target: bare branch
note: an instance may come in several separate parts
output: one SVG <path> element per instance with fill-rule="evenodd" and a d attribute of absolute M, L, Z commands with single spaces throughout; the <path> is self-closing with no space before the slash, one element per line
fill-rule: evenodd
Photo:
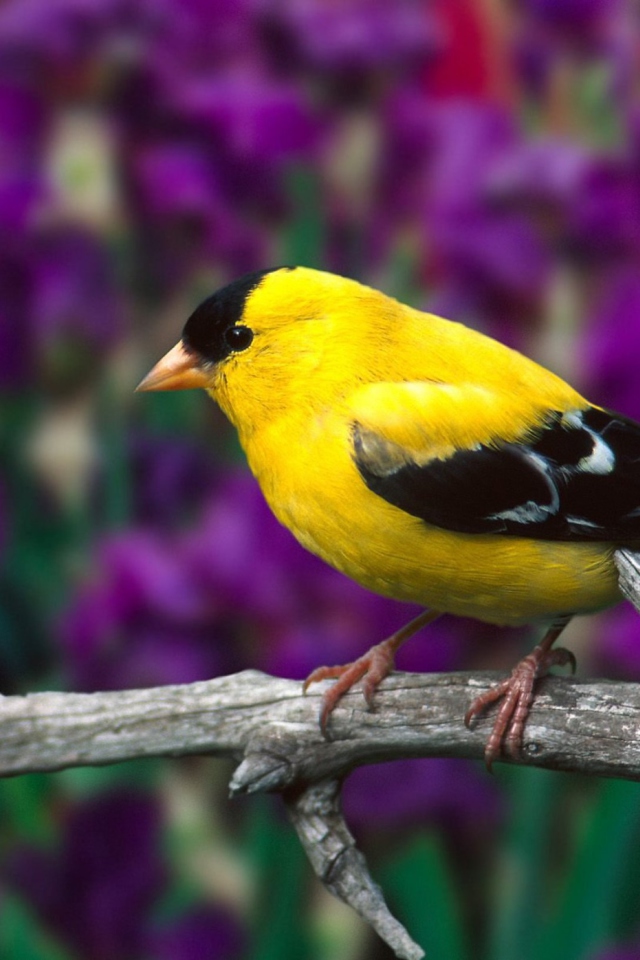
<path fill-rule="evenodd" d="M 249 671 L 190 685 L 91 694 L 45 693 L 0 698 L 0 777 L 86 765 L 103 765 L 141 757 L 204 754 L 233 757 L 240 761 L 230 784 L 232 794 L 269 790 L 282 792 L 292 821 L 316 872 L 326 886 L 363 916 L 402 959 L 417 960 L 424 954 L 389 912 L 341 815 L 338 792 L 342 778 L 357 765 L 410 757 L 449 756 L 481 759 L 492 717 L 484 718 L 469 732 L 461 721 L 472 700 L 501 677 L 495 674 L 396 674 L 386 679 L 376 693 L 375 712 L 368 711 L 359 690 L 349 691 L 331 716 L 329 741 L 322 738 L 317 723 L 323 683 L 303 697 L 300 683 Z M 521 764 L 640 780 L 640 684 L 548 677 L 540 682 L 527 724 Z"/>
<path fill-rule="evenodd" d="M 494 673 L 396 674 L 386 679 L 376 693 L 375 712 L 368 711 L 358 688 L 346 695 L 330 717 L 330 740 L 323 740 L 318 728 L 319 697 L 327 685 L 318 683 L 304 696 L 299 682 L 275 678 L 253 670 L 238 674 L 187 685 L 91 694 L 49 692 L 0 698 L 0 777 L 86 765 L 101 765 L 148 756 L 179 756 L 200 753 L 245 758 L 232 780 L 232 792 L 281 790 L 295 782 L 312 782 L 341 776 L 358 765 L 408 757 L 448 756 L 481 759 L 492 714 L 468 731 L 461 720 L 471 701 L 502 676 Z M 521 763 L 548 768 L 640 780 L 640 684 L 550 677 L 540 681 L 527 725 Z"/>
<path fill-rule="evenodd" d="M 358 850 L 341 812 L 340 795 L 341 782 L 337 780 L 325 780 L 309 786 L 301 791 L 286 791 L 285 797 L 288 813 L 316 874 L 334 895 L 348 904 L 370 924 L 401 960 L 421 960 L 425 953 L 409 936 L 406 930 L 389 912 L 380 889 L 371 878 L 364 856 Z"/>

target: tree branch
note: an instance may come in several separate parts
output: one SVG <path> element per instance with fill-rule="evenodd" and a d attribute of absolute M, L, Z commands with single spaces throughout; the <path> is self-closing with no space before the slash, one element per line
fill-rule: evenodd
<path fill-rule="evenodd" d="M 342 776 L 357 765 L 410 757 L 448 756 L 481 759 L 492 715 L 483 718 L 469 731 L 461 720 L 472 699 L 503 677 L 497 673 L 395 674 L 385 680 L 375 694 L 375 711 L 369 712 L 357 687 L 346 695 L 330 717 L 330 740 L 323 740 L 318 727 L 319 702 L 326 683 L 315 685 L 303 696 L 300 682 L 275 678 L 253 670 L 238 674 L 186 685 L 90 694 L 48 692 L 0 698 L 0 777 L 79 766 L 109 764 L 142 757 L 205 754 L 245 758 L 232 780 L 232 793 L 283 789 L 292 784 Z M 640 684 L 550 677 L 540 680 L 526 728 L 523 755 L 517 762 L 540 767 L 640 780 Z"/>
<path fill-rule="evenodd" d="M 278 679 L 252 670 L 238 674 L 188 685 L 93 694 L 43 693 L 0 698 L 0 777 L 79 766 L 109 764 L 142 757 L 172 757 L 197 754 L 232 757 L 240 761 L 230 783 L 232 795 L 268 790 L 282 792 L 292 821 L 321 881 L 366 918 L 402 959 L 419 960 L 423 953 L 388 911 L 340 812 L 339 791 L 341 779 L 357 765 L 402 758 L 443 756 L 482 759 L 491 714 L 468 731 L 461 720 L 472 700 L 500 678 L 498 674 L 393 674 L 376 691 L 375 712 L 369 712 L 358 689 L 347 693 L 330 718 L 330 741 L 322 738 L 318 725 L 319 702 L 326 684 L 317 684 L 304 696 L 299 682 Z M 546 768 L 640 780 L 640 684 L 549 677 L 540 681 L 525 731 L 521 763 Z"/>

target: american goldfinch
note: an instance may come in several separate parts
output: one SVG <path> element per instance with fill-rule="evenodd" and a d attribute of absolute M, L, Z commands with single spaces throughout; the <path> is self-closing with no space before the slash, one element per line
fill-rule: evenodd
<path fill-rule="evenodd" d="M 493 701 L 502 701 L 484 755 L 489 766 L 504 750 L 518 753 L 535 680 L 555 664 L 574 664 L 573 655 L 552 645 L 572 615 L 598 611 L 621 600 L 614 551 L 640 541 L 640 424 L 591 404 L 557 376 L 517 352 L 461 324 L 418 311 L 353 280 L 303 267 L 281 267 L 248 274 L 210 296 L 189 316 L 179 341 L 140 383 L 139 390 L 205 389 L 235 425 L 249 465 L 275 515 L 307 549 L 374 592 L 427 607 L 414 621 L 351 664 L 314 670 L 305 685 L 328 676 L 338 678 L 322 699 L 322 729 L 339 698 L 361 678 L 369 704 L 379 682 L 393 669 L 395 652 L 404 640 L 444 611 L 499 625 L 543 622 L 549 627 L 540 645 L 516 667 L 510 677 L 471 704 L 466 723 Z"/>

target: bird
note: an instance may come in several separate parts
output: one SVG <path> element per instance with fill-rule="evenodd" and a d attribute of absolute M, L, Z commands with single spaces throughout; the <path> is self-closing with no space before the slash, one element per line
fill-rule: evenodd
<path fill-rule="evenodd" d="M 410 623 L 349 664 L 319 667 L 305 680 L 304 689 L 323 678 L 335 679 L 323 695 L 319 722 L 324 734 L 338 700 L 360 680 L 370 708 L 378 685 L 394 668 L 397 649 L 413 634 L 445 612 L 499 626 L 537 625 L 546 631 L 540 643 L 500 682 L 473 700 L 463 721 L 470 726 L 495 703 L 496 716 L 483 753 L 489 770 L 496 759 L 518 757 L 536 680 L 556 665 L 576 666 L 573 653 L 554 644 L 573 615 L 595 613 L 623 600 L 614 556 L 619 548 L 640 549 L 640 423 L 590 403 L 560 377 L 519 352 L 470 327 L 416 309 L 355 280 L 305 266 L 280 266 L 248 273 L 209 296 L 188 317 L 179 340 L 139 384 L 138 391 L 204 388 L 234 424 L 251 470 L 271 510 L 305 548 L 371 591 L 425 608 Z"/>

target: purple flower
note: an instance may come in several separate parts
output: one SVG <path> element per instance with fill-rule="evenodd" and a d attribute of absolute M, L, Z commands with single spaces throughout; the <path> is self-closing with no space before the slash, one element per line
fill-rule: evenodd
<path fill-rule="evenodd" d="M 239 160 L 247 159 L 269 163 L 310 156 L 316 148 L 321 127 L 310 102 L 299 88 L 293 85 L 278 82 L 254 70 L 237 72 L 204 78 L 185 85 L 176 98 L 176 105 L 183 118 L 199 125 L 213 141 L 229 155 Z"/>
<path fill-rule="evenodd" d="M 495 201 L 521 207 L 534 213 L 542 207 L 543 212 L 551 210 L 564 214 L 577 202 L 593 161 L 592 153 L 580 144 L 567 139 L 545 138 L 517 143 L 495 160 L 486 181 L 487 195 Z"/>
<path fill-rule="evenodd" d="M 551 259 L 533 223 L 521 213 L 504 209 L 496 200 L 492 188 L 496 170 L 518 143 L 511 121 L 503 111 L 469 105 L 451 107 L 443 104 L 435 115 L 434 142 L 425 225 L 430 234 L 439 238 L 435 249 L 436 267 L 446 284 L 447 279 L 463 288 L 475 289 L 477 297 L 499 312 L 514 300 L 524 302 L 538 299 L 548 274 Z"/>
<path fill-rule="evenodd" d="M 199 960 L 204 956 L 225 960 L 239 956 L 243 945 L 241 933 L 232 918 L 214 906 L 197 906 L 170 922 L 159 923 L 154 916 L 158 903 L 167 890 L 169 875 L 162 855 L 161 812 L 156 799 L 122 787 L 83 801 L 64 810 L 60 840 L 55 851 L 26 847 L 15 849 L 6 862 L 4 877 L 8 884 L 26 898 L 36 915 L 67 948 L 85 960 L 113 960 L 117 957 L 138 960 L 152 956 L 157 960 Z"/>
<path fill-rule="evenodd" d="M 185 125 L 203 153 L 207 154 L 209 167 L 218 189 L 218 207 L 222 206 L 223 199 L 238 220 L 252 224 L 280 219 L 287 213 L 289 190 L 285 179 L 292 162 L 313 161 L 320 147 L 325 123 L 309 97 L 300 89 L 292 84 L 276 81 L 253 68 L 200 78 L 178 85 L 170 107 L 181 125 Z"/>
<path fill-rule="evenodd" d="M 169 924 L 159 925 L 150 934 L 148 938 L 149 946 L 147 955 L 152 956 L 154 960 L 202 960 L 206 957 L 212 960 L 227 960 L 243 955 L 244 940 L 238 926 L 227 913 L 212 906 L 193 910 L 178 920 Z"/>
<path fill-rule="evenodd" d="M 198 590 L 177 538 L 134 529 L 104 540 L 93 563 L 93 578 L 79 589 L 62 618 L 59 631 L 63 659 L 74 689 L 99 690 L 149 686 L 192 681 L 224 673 L 234 663 L 225 654 L 226 632 L 218 619 L 215 598 L 208 598 Z"/>
<path fill-rule="evenodd" d="M 640 248 L 640 192 L 636 174 L 628 160 L 606 156 L 593 163 L 583 180 L 581 192 L 572 211 L 568 228 L 572 238 L 572 246 L 581 258 L 600 263 L 635 255 Z"/>
<path fill-rule="evenodd" d="M 123 306 L 116 285 L 113 263 L 102 241 L 89 231 L 70 227 L 44 233 L 37 237 L 34 245 L 32 268 L 33 298 L 32 304 L 34 333 L 42 348 L 61 340 L 78 342 L 94 350 L 101 350 L 113 344 L 122 330 Z"/>
<path fill-rule="evenodd" d="M 546 56 L 549 65 L 566 55 L 567 50 L 589 55 L 602 54 L 614 38 L 620 34 L 620 28 L 624 23 L 625 0 L 556 0 L 525 0 L 522 4 L 522 18 L 520 27 L 524 43 L 530 50 L 537 48 L 539 55 Z"/>
<path fill-rule="evenodd" d="M 222 72 L 239 63 L 259 63 L 262 53 L 255 29 L 254 0 L 227 0 L 223 3 L 213 3 L 209 0 L 148 0 L 141 23 L 136 23 L 135 16 L 140 6 L 140 0 L 128 0 L 124 5 L 125 16 L 119 18 L 125 24 L 135 23 L 137 44 L 143 58 L 174 78 Z"/>
<path fill-rule="evenodd" d="M 117 111 L 124 116 L 129 142 L 123 154 L 131 206 L 137 221 L 144 270 L 149 272 L 149 284 L 159 291 L 183 281 L 200 265 L 223 264 L 231 274 L 242 273 L 264 260 L 269 242 L 269 225 L 281 220 L 289 207 L 289 188 L 286 179 L 291 163 L 311 160 L 319 147 L 325 124 L 308 97 L 295 86 L 275 80 L 255 66 L 197 73 L 183 69 L 167 81 L 162 70 L 152 71 L 134 81 L 143 87 L 133 99 L 137 105 L 132 115 L 128 100 L 118 99 Z M 150 95 L 152 108 L 145 106 Z"/>
<path fill-rule="evenodd" d="M 551 262 L 539 235 L 528 218 L 518 214 L 502 214 L 478 207 L 474 210 L 448 214 L 433 219 L 432 226 L 438 237 L 438 258 L 444 275 L 450 275 L 454 284 L 474 290 L 478 301 L 499 313 L 509 314 L 509 307 L 515 301 L 536 302 L 547 283 Z"/>
<path fill-rule="evenodd" d="M 231 475 L 221 482 L 209 506 L 188 531 L 168 534 L 132 529 L 104 540 L 93 560 L 94 573 L 85 585 L 80 585 L 61 622 L 60 637 L 64 660 L 74 687 L 87 690 L 191 681 L 251 667 L 301 679 L 319 665 L 350 661 L 399 628 L 418 612 L 415 608 L 370 594 L 304 550 L 270 513 L 254 481 L 245 474 Z M 405 669 L 452 669 L 470 631 L 444 621 L 430 629 L 426 642 L 410 644 L 398 659 Z"/>
<path fill-rule="evenodd" d="M 240 473 L 221 485 L 210 507 L 190 535 L 188 547 L 194 578 L 199 579 L 206 596 L 223 598 L 243 626 L 238 632 L 245 645 L 243 656 L 245 664 L 282 675 L 303 679 L 316 665 L 348 662 L 405 624 L 418 610 L 409 606 L 371 594 L 299 546 L 290 533 L 277 523 L 252 478 Z M 400 664 L 407 669 L 443 669 L 454 664 L 461 642 L 446 625 L 430 629 L 427 642 L 411 644 L 400 654 Z M 435 638 L 447 639 L 445 643 L 435 642 Z"/>
<path fill-rule="evenodd" d="M 573 31 L 588 28 L 599 28 L 605 22 L 615 18 L 619 13 L 623 0 L 523 0 L 522 7 L 526 15 L 535 20 L 560 28 L 566 28 Z"/>
<path fill-rule="evenodd" d="M 173 141 L 169 141 L 164 144 L 156 144 L 139 150 L 133 161 L 133 176 L 142 213 L 153 220 L 182 217 L 206 222 L 213 216 L 216 208 L 221 202 L 219 185 L 206 155 L 190 146 Z"/>
<path fill-rule="evenodd" d="M 27 87 L 0 79 L 0 152 L 2 156 L 2 165 L 0 171 L 0 240 L 14 245 L 16 231 L 22 231 L 28 226 L 38 205 L 43 199 L 46 192 L 40 163 L 48 118 L 43 99 Z"/>
<path fill-rule="evenodd" d="M 12 249 L 0 249 L 0 387 L 22 387 L 28 380 L 51 378 L 57 383 L 63 381 L 74 369 L 78 376 L 87 377 L 87 358 L 97 356 L 116 342 L 123 329 L 123 301 L 117 289 L 113 263 L 103 242 L 90 232 L 74 227 L 61 227 L 14 239 Z"/>
<path fill-rule="evenodd" d="M 129 791 L 119 790 L 92 798 L 66 811 L 59 848 L 54 851 L 25 847 L 14 852 L 5 870 L 5 877 L 12 887 L 26 897 L 48 928 L 74 951 L 87 960 L 111 960 L 115 957 L 142 957 L 149 912 L 161 893 L 166 879 L 166 871 L 159 853 L 160 812 L 157 803 L 149 797 Z"/>
<path fill-rule="evenodd" d="M 427 7 L 405 0 L 390 5 L 374 0 L 354 0 L 338 5 L 327 4 L 319 0 L 299 0 L 299 2 L 276 8 L 266 2 L 261 5 L 260 12 L 269 31 L 267 36 L 273 44 L 274 62 L 286 65 L 292 61 L 305 70 L 310 68 L 332 75 L 353 75 L 376 71 L 406 71 L 424 63 L 437 46 L 439 39 Z"/>
<path fill-rule="evenodd" d="M 398 226 L 420 231 L 429 255 L 428 275 L 435 287 L 429 302 L 429 308 L 483 327 L 513 343 L 518 341 L 518 332 L 507 327 L 514 317 L 527 321 L 538 314 L 553 260 L 537 222 L 515 204 L 508 204 L 500 192 L 511 162 L 511 178 L 520 177 L 517 159 L 524 149 L 511 115 L 497 106 L 464 101 L 430 101 L 415 94 L 407 98 L 398 96 L 390 100 L 380 187 L 380 203 L 399 212 Z"/>
<path fill-rule="evenodd" d="M 637 359 L 640 354 L 640 278 L 634 265 L 615 270 L 605 278 L 598 297 L 587 322 L 582 346 L 585 386 L 592 401 L 640 420 L 640 386 L 637 373 Z"/>
<path fill-rule="evenodd" d="M 607 88 L 606 92 L 617 106 L 634 103 L 635 50 L 632 6 L 624 0 L 558 0 L 524 0 L 516 28 L 513 46 L 519 74 L 527 89 L 547 107 L 557 91 L 561 98 L 567 64 L 572 63 L 574 69 L 579 65 L 587 71 L 596 63 L 606 76 Z"/>
<path fill-rule="evenodd" d="M 153 272 L 152 283 L 159 290 L 183 281 L 198 263 L 216 262 L 228 265 L 230 275 L 240 273 L 264 259 L 265 235 L 261 226 L 241 215 L 241 211 L 230 202 L 219 157 L 213 161 L 209 149 L 175 140 L 143 147 L 133 152 L 130 161 L 131 206 L 137 217 L 145 251 L 145 261 Z"/>
<path fill-rule="evenodd" d="M 345 782 L 343 799 L 346 820 L 357 828 L 376 831 L 399 829 L 406 830 L 420 823 L 437 822 L 453 831 L 485 831 L 495 825 L 502 811 L 500 791 L 481 771 L 465 761 L 445 759 L 405 760 L 356 768 Z"/>
<path fill-rule="evenodd" d="M 637 612 L 629 603 L 623 603 L 601 615 L 598 620 L 599 626 L 594 646 L 593 656 L 595 663 L 595 671 L 611 678 L 637 680 L 640 673 L 640 623 Z"/>
<path fill-rule="evenodd" d="M 18 76 L 29 75 L 42 85 L 57 93 L 95 91 L 95 64 L 99 59 L 105 65 L 113 66 L 123 59 L 123 52 L 135 50 L 141 57 L 152 40 L 162 35 L 163 28 L 169 34 L 176 17 L 169 18 L 166 4 L 143 0 L 17 0 L 10 0 L 0 10 L 0 51 L 6 72 Z"/>
<path fill-rule="evenodd" d="M 479 199 L 486 199 L 487 186 L 495 164 L 500 163 L 507 152 L 519 144 L 520 140 L 513 118 L 506 110 L 495 105 L 465 101 L 437 102 L 431 109 L 431 151 L 428 158 L 429 170 L 429 206 L 434 212 L 464 210 Z"/>
<path fill-rule="evenodd" d="M 127 460 L 132 481 L 132 513 L 136 523 L 146 526 L 175 527 L 201 510 L 204 501 L 210 498 L 217 485 L 219 477 L 219 467 L 212 452 L 189 437 L 162 437 L 136 430 L 127 440 Z M 98 479 L 98 503 L 100 500 L 100 479 Z"/>

